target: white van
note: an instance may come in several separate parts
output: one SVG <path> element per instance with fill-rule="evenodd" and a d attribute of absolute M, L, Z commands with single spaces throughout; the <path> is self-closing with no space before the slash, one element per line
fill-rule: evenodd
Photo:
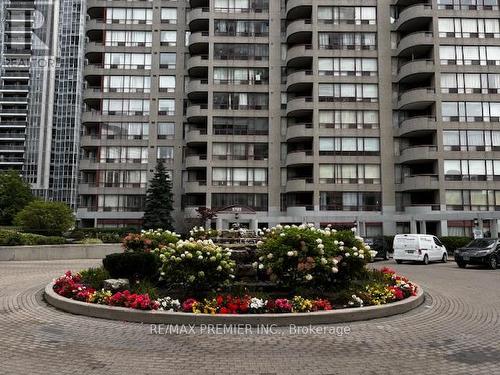
<path fill-rule="evenodd" d="M 432 235 L 416 234 L 399 234 L 394 237 L 393 247 L 394 249 L 394 259 L 399 264 L 405 261 L 417 261 L 427 264 L 431 261 L 439 261 L 446 262 L 448 258 L 447 251 L 438 238 Z"/>

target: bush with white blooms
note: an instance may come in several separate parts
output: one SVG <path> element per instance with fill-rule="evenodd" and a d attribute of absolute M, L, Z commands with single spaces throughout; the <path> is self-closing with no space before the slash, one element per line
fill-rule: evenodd
<path fill-rule="evenodd" d="M 161 263 L 160 274 L 162 279 L 171 284 L 180 284 L 191 289 L 205 290 L 218 288 L 229 284 L 234 277 L 236 265 L 231 258 L 231 251 L 216 245 L 210 240 L 198 240 L 196 241 L 182 241 L 154 250 L 159 256 Z"/>
<path fill-rule="evenodd" d="M 259 260 L 254 263 L 254 267 L 268 274 L 271 280 L 276 283 L 290 288 L 304 287 L 309 288 L 333 289 L 338 284 L 344 281 L 355 279 L 366 271 L 365 264 L 372 259 L 372 252 L 369 246 L 364 243 L 362 238 L 356 235 L 354 231 L 337 231 L 328 227 L 324 229 L 315 228 L 313 224 L 303 224 L 299 226 L 277 225 L 276 227 L 264 230 L 262 240 L 257 243 Z"/>

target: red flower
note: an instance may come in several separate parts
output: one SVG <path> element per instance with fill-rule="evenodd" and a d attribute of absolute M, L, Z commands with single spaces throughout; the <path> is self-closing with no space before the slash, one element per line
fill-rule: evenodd
<path fill-rule="evenodd" d="M 220 315 L 221 314 L 229 314 L 230 312 L 227 308 L 223 307 L 219 310 Z"/>
<path fill-rule="evenodd" d="M 393 269 L 386 267 L 384 267 L 380 269 L 380 273 L 381 272 L 385 274 L 394 275 L 396 273 Z"/>
<path fill-rule="evenodd" d="M 196 299 L 192 298 L 185 300 L 182 305 L 182 308 L 184 312 L 193 312 L 193 306 L 197 303 Z"/>
<path fill-rule="evenodd" d="M 313 301 L 313 306 L 312 311 L 331 310 L 333 309 L 329 301 L 324 299 L 318 299 Z"/>

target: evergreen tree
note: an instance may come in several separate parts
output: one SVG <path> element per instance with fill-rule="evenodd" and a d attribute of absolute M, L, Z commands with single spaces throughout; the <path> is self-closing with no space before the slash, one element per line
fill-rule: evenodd
<path fill-rule="evenodd" d="M 173 198 L 171 181 L 169 179 L 165 168 L 163 162 L 158 161 L 153 179 L 151 179 L 147 192 L 145 206 L 145 211 L 143 219 L 143 227 L 146 229 L 156 229 L 173 230 L 173 220 L 171 214 L 173 210 Z"/>

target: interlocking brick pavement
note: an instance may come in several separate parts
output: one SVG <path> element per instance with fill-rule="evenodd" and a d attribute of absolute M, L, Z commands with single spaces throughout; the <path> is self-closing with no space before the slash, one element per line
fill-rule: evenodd
<path fill-rule="evenodd" d="M 150 325 L 103 320 L 68 314 L 50 307 L 43 301 L 42 289 L 48 282 L 68 269 L 77 270 L 98 264 L 98 261 L 75 261 L 27 262 L 0 262 L 0 374 L 260 374 L 414 374 L 500 374 L 500 270 L 492 271 L 481 269 L 458 269 L 454 263 L 422 265 L 397 265 L 392 262 L 377 263 L 376 266 L 389 265 L 419 283 L 428 293 L 426 303 L 417 309 L 400 316 L 342 325 L 350 327 L 351 333 L 342 337 L 328 334 L 290 334 L 289 328 L 280 328 L 277 334 L 230 335 L 194 334 L 150 335 Z"/>

